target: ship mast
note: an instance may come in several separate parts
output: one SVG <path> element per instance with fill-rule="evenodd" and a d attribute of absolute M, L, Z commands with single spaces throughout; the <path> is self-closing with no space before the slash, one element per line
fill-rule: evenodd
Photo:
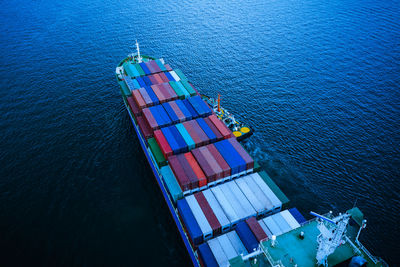
<path fill-rule="evenodd" d="M 136 39 L 136 43 L 137 55 L 137 59 L 140 64 L 142 62 L 142 58 L 140 54 L 139 44 Z"/>

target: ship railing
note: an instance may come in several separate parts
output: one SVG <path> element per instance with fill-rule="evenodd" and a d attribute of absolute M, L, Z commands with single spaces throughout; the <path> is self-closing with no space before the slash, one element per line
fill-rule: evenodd
<path fill-rule="evenodd" d="M 361 255 L 362 254 L 360 250 L 361 249 L 364 253 L 365 254 L 372 260 L 374 264 L 377 264 L 379 262 L 376 257 L 371 254 L 361 243 L 361 242 L 357 240 L 355 241 L 358 246 L 358 247 L 351 241 L 349 237 L 345 235 L 345 238 L 348 243 L 352 246 L 355 252 Z"/>
<path fill-rule="evenodd" d="M 262 242 L 259 245 L 265 256 L 272 267 L 285 267 L 282 262 L 281 260 L 275 261 L 269 253 L 268 250 L 268 248 L 264 246 Z"/>

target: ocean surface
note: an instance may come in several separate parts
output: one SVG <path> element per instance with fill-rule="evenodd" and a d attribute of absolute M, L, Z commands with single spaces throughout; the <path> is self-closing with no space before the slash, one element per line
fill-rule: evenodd
<path fill-rule="evenodd" d="M 257 132 L 245 145 L 296 206 L 309 218 L 308 210 L 324 213 L 328 211 L 343 212 L 356 204 L 365 214 L 369 224 L 360 238 L 373 253 L 380 256 L 393 266 L 400 266 L 400 195 L 400 6 L 398 1 L 355 0 L 265 1 L 196 1 L 192 0 L 174 1 L 157 0 L 123 1 L 118 0 L 22 1 L 10 0 L 0 2 L 0 266 L 131 266 L 189 265 L 190 261 L 142 151 L 124 106 L 114 75 L 116 64 L 134 49 L 135 38 L 140 42 L 142 53 L 163 58 L 174 68 L 180 68 L 201 92 L 214 96 L 221 93 L 223 106 L 254 128 Z"/>

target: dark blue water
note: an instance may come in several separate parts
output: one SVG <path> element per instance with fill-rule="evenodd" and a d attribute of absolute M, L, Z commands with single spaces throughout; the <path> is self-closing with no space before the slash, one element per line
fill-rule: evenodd
<path fill-rule="evenodd" d="M 134 49 L 135 38 L 140 41 L 142 53 L 163 58 L 174 67 L 181 68 L 201 91 L 210 95 L 222 94 L 223 105 L 254 127 L 257 132 L 247 145 L 253 155 L 269 173 L 297 207 L 304 212 L 346 211 L 356 202 L 368 219 L 367 229 L 362 238 L 367 247 L 393 265 L 399 264 L 400 160 L 400 9 L 398 1 L 321 1 L 188 1 L 179 2 L 159 1 L 18 1 L 0 1 L 0 144 L 0 265 L 83 266 L 108 265 L 186 265 L 190 262 L 140 148 L 122 101 L 113 74 L 118 62 Z"/>

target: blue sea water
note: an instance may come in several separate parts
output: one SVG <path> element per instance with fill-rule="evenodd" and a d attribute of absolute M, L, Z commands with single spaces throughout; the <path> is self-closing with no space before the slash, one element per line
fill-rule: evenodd
<path fill-rule="evenodd" d="M 305 214 L 311 210 L 322 213 L 329 211 L 340 212 L 352 207 L 356 201 L 368 220 L 368 225 L 361 239 L 373 253 L 382 257 L 393 266 L 399 265 L 400 159 L 400 6 L 397 1 L 345 0 L 275 1 L 197 1 L 191 0 L 175 1 L 155 0 L 123 1 L 74 0 L 68 1 L 0 1 L 0 236 L 0 265 L 5 266 L 68 266 L 189 265 L 190 261 L 140 147 L 123 104 L 114 76 L 115 65 L 134 49 L 135 38 L 140 41 L 142 53 L 163 58 L 173 67 L 182 69 L 200 91 L 209 95 L 221 94 L 223 106 L 234 112 L 237 117 L 254 127 L 256 132 L 246 146 L 297 207 Z"/>

